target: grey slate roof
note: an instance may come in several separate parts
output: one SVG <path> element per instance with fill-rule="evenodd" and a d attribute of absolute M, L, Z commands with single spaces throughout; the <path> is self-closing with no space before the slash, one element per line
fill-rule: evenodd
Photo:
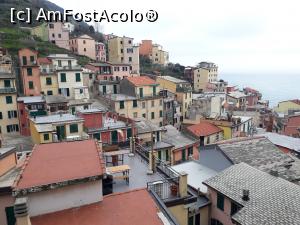
<path fill-rule="evenodd" d="M 79 121 L 83 121 L 83 119 L 74 115 L 70 114 L 52 114 L 54 115 L 42 116 L 37 117 L 35 118 L 36 119 L 32 118 L 32 122 L 33 120 L 35 124 L 39 124 L 56 123 L 64 122 Z"/>
<path fill-rule="evenodd" d="M 153 132 L 162 130 L 163 129 L 150 121 L 143 118 L 138 118 L 133 120 L 135 120 L 135 122 L 137 129 L 137 133 L 139 134 L 148 133 L 152 131 Z"/>
<path fill-rule="evenodd" d="M 65 97 L 61 95 L 48 95 L 50 96 L 45 96 L 45 99 L 47 104 L 60 103 L 67 103 L 69 100 Z"/>
<path fill-rule="evenodd" d="M 300 225 L 300 187 L 279 177 L 276 177 L 252 167 L 244 163 L 241 163 L 230 167 L 222 172 L 203 182 L 206 184 L 244 207 L 232 216 L 235 221 L 242 225 Z M 243 188 L 249 190 L 249 201 L 242 201 L 242 192 Z"/>
<path fill-rule="evenodd" d="M 166 129 L 166 132 L 163 132 L 162 135 L 162 141 L 172 145 L 177 149 L 184 147 L 188 145 L 191 145 L 197 142 L 198 141 L 193 138 L 189 137 L 178 131 L 174 126 L 170 125 L 167 125 L 163 127 Z"/>
<path fill-rule="evenodd" d="M 300 161 L 293 158 L 289 155 L 284 153 L 266 138 L 264 137 L 256 137 L 254 138 L 244 138 L 230 141 L 226 141 L 222 144 L 218 144 L 218 146 L 229 159 L 235 164 L 242 162 L 244 162 L 254 167 L 266 172 L 270 172 L 271 170 L 275 170 L 279 172 L 279 176 L 293 182 L 300 182 L 300 170 L 295 168 L 300 168 Z"/>
<path fill-rule="evenodd" d="M 188 83 L 188 81 L 180 79 L 170 76 L 162 76 L 158 77 L 172 82 L 180 84 L 178 83 Z"/>

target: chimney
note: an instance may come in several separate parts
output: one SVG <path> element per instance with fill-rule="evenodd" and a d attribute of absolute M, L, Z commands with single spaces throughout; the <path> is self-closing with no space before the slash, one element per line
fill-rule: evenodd
<path fill-rule="evenodd" d="M 245 189 L 243 189 L 243 194 L 242 198 L 244 201 L 248 201 L 249 199 L 249 190 Z"/>
<path fill-rule="evenodd" d="M 185 172 L 180 172 L 179 181 L 179 193 L 181 198 L 186 197 L 187 195 L 187 189 L 188 185 L 187 184 L 187 180 L 188 174 Z"/>
<path fill-rule="evenodd" d="M 30 216 L 29 218 L 28 211 L 27 198 L 25 197 L 21 197 L 23 198 L 17 198 L 14 205 L 14 211 L 16 219 L 16 225 L 31 225 Z"/>

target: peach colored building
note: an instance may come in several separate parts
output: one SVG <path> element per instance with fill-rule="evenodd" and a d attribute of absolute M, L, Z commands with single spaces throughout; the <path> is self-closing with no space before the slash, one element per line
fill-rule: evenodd
<path fill-rule="evenodd" d="M 64 25 L 62 22 L 53 22 L 48 24 L 48 29 L 49 41 L 61 48 L 68 49 L 68 50 L 70 49 L 69 42 L 69 31 Z"/>
<path fill-rule="evenodd" d="M 0 148 L 0 224 L 3 225 L 8 225 L 15 224 L 14 208 L 13 207 L 15 199 L 12 195 L 12 188 L 14 181 L 20 170 L 20 169 L 16 168 L 17 163 L 16 154 L 15 155 L 16 149 L 13 147 L 8 147 L 4 148 Z"/>
<path fill-rule="evenodd" d="M 40 71 L 39 66 L 37 60 L 37 51 L 32 50 L 25 48 L 27 49 L 20 49 L 19 52 L 19 56 L 21 75 L 23 87 L 23 92 L 25 96 L 35 96 L 40 95 L 41 90 L 40 77 Z"/>
<path fill-rule="evenodd" d="M 95 40 L 91 37 L 87 35 L 81 35 L 81 36 L 70 39 L 69 43 L 71 51 L 79 55 L 83 55 L 95 60 L 96 58 L 96 45 Z"/>

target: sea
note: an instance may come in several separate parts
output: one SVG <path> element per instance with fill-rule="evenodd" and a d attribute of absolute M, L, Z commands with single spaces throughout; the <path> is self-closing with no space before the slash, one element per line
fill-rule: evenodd
<path fill-rule="evenodd" d="M 255 89 L 262 93 L 264 100 L 269 100 L 270 104 L 270 107 L 274 107 L 281 101 L 292 99 L 300 99 L 300 74 L 284 74 L 280 75 L 276 74 L 238 74 L 220 73 L 218 78 L 228 81 L 229 85 L 237 85 L 241 89 L 245 87 L 250 87 Z"/>

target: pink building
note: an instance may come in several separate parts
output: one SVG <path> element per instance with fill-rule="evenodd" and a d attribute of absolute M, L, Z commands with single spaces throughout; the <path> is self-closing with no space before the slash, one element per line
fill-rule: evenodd
<path fill-rule="evenodd" d="M 96 42 L 95 44 L 96 56 L 96 60 L 99 61 L 105 62 L 106 60 L 106 49 L 105 44 L 100 42 Z"/>
<path fill-rule="evenodd" d="M 288 117 L 286 123 L 284 125 L 282 134 L 283 133 L 285 135 L 295 137 L 300 137 L 299 131 L 300 129 L 300 115 L 296 114 L 297 115 L 292 115 Z"/>
<path fill-rule="evenodd" d="M 149 56 L 152 52 L 152 40 L 142 40 L 142 43 L 140 44 L 139 53 L 140 55 Z"/>
<path fill-rule="evenodd" d="M 69 43 L 71 51 L 79 55 L 83 55 L 95 60 L 96 58 L 96 45 L 95 40 L 91 37 L 87 35 L 81 35 L 81 36 L 70 39 Z"/>
<path fill-rule="evenodd" d="M 48 29 L 49 41 L 61 48 L 68 49 L 68 50 L 70 49 L 69 42 L 69 31 L 64 25 L 62 22 L 54 22 L 48 24 Z"/>

